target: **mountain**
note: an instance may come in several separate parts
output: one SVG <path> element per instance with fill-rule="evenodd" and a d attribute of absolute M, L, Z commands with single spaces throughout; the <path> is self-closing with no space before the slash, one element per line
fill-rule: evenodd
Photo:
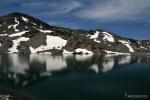
<path fill-rule="evenodd" d="M 141 41 L 122 37 L 110 32 L 105 31 L 101 29 L 91 30 L 78 30 L 60 27 L 52 26 L 43 22 L 38 19 L 33 17 L 26 14 L 16 12 L 3 16 L 0 17 L 0 53 L 18 53 L 22 54 L 37 53 L 50 53 L 54 54 L 71 53 L 77 54 L 77 53 L 81 54 L 82 53 L 88 54 L 89 53 L 110 53 L 115 54 L 134 53 L 150 53 L 150 40 L 143 40 Z"/>

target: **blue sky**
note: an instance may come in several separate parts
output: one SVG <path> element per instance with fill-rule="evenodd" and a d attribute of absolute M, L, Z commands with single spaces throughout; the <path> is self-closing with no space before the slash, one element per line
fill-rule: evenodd
<path fill-rule="evenodd" d="M 0 16 L 5 15 L 12 12 L 20 12 L 25 13 L 38 18 L 45 22 L 49 23 L 51 25 L 63 26 L 64 27 L 79 29 L 98 29 L 98 28 L 113 32 L 119 35 L 136 39 L 150 39 L 150 0 L 0 0 Z"/>

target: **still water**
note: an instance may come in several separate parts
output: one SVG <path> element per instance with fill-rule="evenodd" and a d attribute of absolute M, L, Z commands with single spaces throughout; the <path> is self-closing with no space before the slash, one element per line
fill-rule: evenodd
<path fill-rule="evenodd" d="M 7 91 L 33 98 L 37 98 L 39 100 L 129 100 L 126 96 L 128 94 L 141 95 L 145 95 L 149 97 L 140 99 L 142 100 L 148 100 L 150 95 L 149 96 L 150 91 L 150 56 L 137 56 L 123 55 L 119 56 L 107 55 L 103 56 L 99 55 L 67 55 L 56 56 L 40 54 L 23 55 L 13 54 L 0 54 L 0 91 Z"/>

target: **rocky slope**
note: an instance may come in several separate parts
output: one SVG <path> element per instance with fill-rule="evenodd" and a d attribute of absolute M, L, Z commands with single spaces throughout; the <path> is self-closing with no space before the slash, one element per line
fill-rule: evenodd
<path fill-rule="evenodd" d="M 53 26 L 51 26 L 39 20 L 38 19 L 25 14 L 15 12 L 4 16 L 0 17 L 0 53 L 19 53 L 23 54 L 36 53 L 50 53 L 54 54 L 69 53 L 111 53 L 119 54 L 128 53 L 150 53 L 150 40 L 146 40 L 140 41 L 121 37 L 113 33 L 104 31 L 104 30 L 99 29 L 95 30 L 77 30 L 59 27 Z"/>

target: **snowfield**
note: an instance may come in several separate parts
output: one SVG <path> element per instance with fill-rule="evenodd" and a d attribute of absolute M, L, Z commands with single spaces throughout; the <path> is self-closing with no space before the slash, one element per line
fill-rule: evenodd
<path fill-rule="evenodd" d="M 7 36 L 7 34 L 0 34 L 0 36 Z"/>
<path fill-rule="evenodd" d="M 28 22 L 28 19 L 22 16 L 22 20 L 26 22 Z"/>
<path fill-rule="evenodd" d="M 128 48 L 130 52 L 134 52 L 133 48 L 130 46 L 130 42 L 123 40 L 119 40 L 119 42 L 120 42 Z"/>
<path fill-rule="evenodd" d="M 19 22 L 15 16 L 15 21 L 17 24 L 11 26 L 16 30 L 14 31 L 20 31 L 16 28 L 19 24 Z"/>
<path fill-rule="evenodd" d="M 114 42 L 114 38 L 113 35 L 109 34 L 111 33 L 106 32 L 102 32 L 104 35 L 103 40 L 109 41 L 110 42 Z"/>
<path fill-rule="evenodd" d="M 108 54 L 119 55 L 129 55 L 129 53 L 126 53 L 116 52 L 105 50 L 103 51 Z"/>
<path fill-rule="evenodd" d="M 14 40 L 12 40 L 13 42 L 13 46 L 7 50 L 11 51 L 8 53 L 14 53 L 18 52 L 17 46 L 19 45 L 21 41 L 28 41 L 30 39 L 25 37 L 21 37 L 19 38 L 18 38 Z"/>
<path fill-rule="evenodd" d="M 18 24 L 10 25 L 9 24 L 8 29 L 12 27 L 13 27 L 13 28 L 16 32 L 20 31 L 16 28 L 19 24 L 19 22 L 15 16 L 14 20 L 15 18 L 15 23 L 16 23 Z"/>
<path fill-rule="evenodd" d="M 74 52 L 70 52 L 64 49 L 63 50 L 62 54 L 72 54 Z"/>
<path fill-rule="evenodd" d="M 95 42 L 100 43 L 100 42 L 101 41 L 97 40 L 100 32 L 98 31 L 97 31 L 92 35 L 88 34 L 87 37 L 91 38 L 89 39 L 94 39 Z"/>
<path fill-rule="evenodd" d="M 9 35 L 9 37 L 11 37 L 20 36 L 26 33 L 27 32 L 29 31 L 24 31 L 16 33 Z"/>
<path fill-rule="evenodd" d="M 85 49 L 80 48 L 76 48 L 78 49 L 75 49 L 75 53 L 80 53 L 87 54 L 85 53 L 89 54 L 93 54 L 93 52 Z"/>
<path fill-rule="evenodd" d="M 49 30 L 45 30 L 39 29 L 40 32 L 45 33 L 50 33 L 54 31 Z"/>
<path fill-rule="evenodd" d="M 66 46 L 67 40 L 65 40 L 57 36 L 53 36 L 47 35 L 46 44 L 48 45 L 41 45 L 40 47 L 36 48 L 34 48 L 30 46 L 30 49 L 31 53 L 38 53 L 36 52 L 47 50 L 52 49 L 55 48 L 53 49 L 57 49 L 61 50 L 63 46 L 64 48 L 65 44 Z"/>

